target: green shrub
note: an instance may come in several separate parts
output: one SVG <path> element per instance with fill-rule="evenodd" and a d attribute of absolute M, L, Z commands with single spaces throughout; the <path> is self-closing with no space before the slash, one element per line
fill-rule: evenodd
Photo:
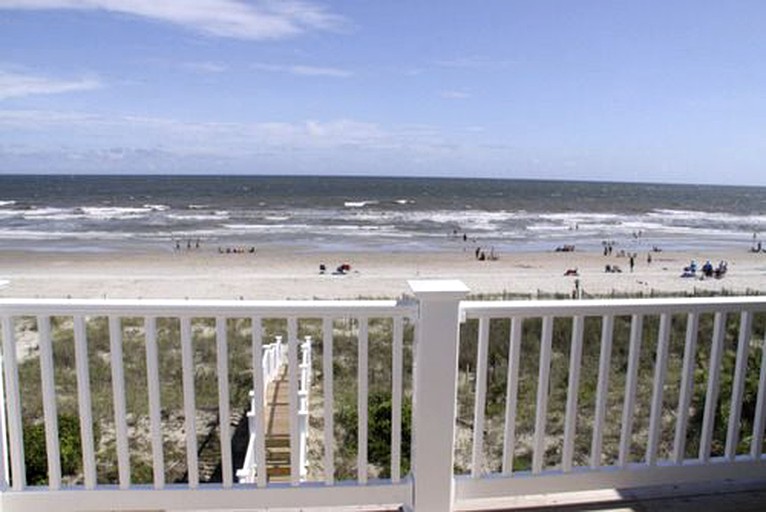
<path fill-rule="evenodd" d="M 45 431 L 45 427 L 42 423 L 24 424 L 24 448 L 27 485 L 48 485 L 48 470 Z M 82 450 L 80 438 L 80 429 L 78 417 L 71 415 L 60 415 L 58 418 L 59 444 L 62 475 L 76 476 L 81 472 L 82 462 Z"/>

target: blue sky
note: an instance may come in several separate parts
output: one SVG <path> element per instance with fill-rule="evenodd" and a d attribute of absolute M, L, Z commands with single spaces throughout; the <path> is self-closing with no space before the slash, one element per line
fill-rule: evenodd
<path fill-rule="evenodd" d="M 622 1 L 522 0 L 426 1 L 339 0 L 330 3 L 311 0 L 0 0 L 0 173 L 27 172 L 326 174 L 398 175 L 573 179 L 766 185 L 766 1 Z"/>

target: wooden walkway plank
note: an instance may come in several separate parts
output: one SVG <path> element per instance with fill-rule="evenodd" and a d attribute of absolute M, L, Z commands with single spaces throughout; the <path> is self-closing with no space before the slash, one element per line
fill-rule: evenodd
<path fill-rule="evenodd" d="M 289 408 L 289 388 L 287 364 L 279 371 L 279 377 L 267 386 L 267 399 L 265 419 L 266 445 L 266 468 L 269 482 L 289 482 L 291 473 L 290 456 L 290 440 L 289 429 L 290 425 Z"/>

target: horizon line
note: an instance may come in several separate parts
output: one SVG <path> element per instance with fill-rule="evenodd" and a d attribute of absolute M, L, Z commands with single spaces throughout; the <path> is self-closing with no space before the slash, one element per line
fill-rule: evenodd
<path fill-rule="evenodd" d="M 50 171 L 52 172 L 18 172 L 6 173 L 0 172 L 0 178 L 23 177 L 69 177 L 132 178 L 146 177 L 169 178 L 175 177 L 182 178 L 313 178 L 336 179 L 380 179 L 403 180 L 458 180 L 497 181 L 516 181 L 550 183 L 595 183 L 619 185 L 670 186 L 686 186 L 740 188 L 766 188 L 766 184 L 762 185 L 746 184 L 728 184 L 708 182 L 693 183 L 683 182 L 660 182 L 605 179 L 532 178 L 527 177 L 465 176 L 439 175 L 435 176 L 423 175 L 393 175 L 351 174 L 253 173 L 238 172 L 213 174 L 199 172 L 163 173 L 149 172 L 109 173 L 85 171 L 76 173 Z"/>

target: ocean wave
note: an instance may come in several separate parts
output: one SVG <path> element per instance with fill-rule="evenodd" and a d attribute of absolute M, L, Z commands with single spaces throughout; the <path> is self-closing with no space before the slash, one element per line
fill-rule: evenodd
<path fill-rule="evenodd" d="M 46 207 L 44 208 L 37 208 L 18 210 L 14 210 L 25 219 L 32 219 L 36 220 L 40 219 L 49 220 L 67 219 L 80 217 L 74 210 L 61 208 Z"/>
<path fill-rule="evenodd" d="M 689 210 L 661 209 L 655 209 L 646 215 L 652 218 L 663 219 L 674 222 L 685 221 L 697 223 L 728 224 L 750 224 L 755 225 L 762 224 L 766 224 L 766 215 L 752 214 L 754 215 L 740 215 L 722 212 L 712 212 Z"/>
<path fill-rule="evenodd" d="M 16 229 L 0 229 L 0 240 L 37 240 L 41 241 L 60 240 L 108 240 L 112 241 L 127 240 L 135 238 L 135 233 L 116 231 L 62 231 L 40 230 Z"/>
<path fill-rule="evenodd" d="M 17 211 L 13 210 L 8 210 L 0 209 L 0 219 L 6 219 L 16 217 L 20 215 L 21 214 Z"/>
<path fill-rule="evenodd" d="M 561 225 L 557 224 L 538 224 L 536 225 L 531 225 L 526 227 L 526 230 L 536 232 L 569 232 L 573 230 L 568 226 Z"/>
<path fill-rule="evenodd" d="M 144 216 L 152 212 L 153 208 L 143 207 L 96 207 L 86 206 L 84 207 L 80 207 L 74 210 L 81 212 L 88 217 L 101 220 L 116 220 L 131 219 Z"/>
<path fill-rule="evenodd" d="M 345 201 L 344 206 L 348 208 L 362 208 L 371 205 L 376 205 L 380 202 L 376 200 L 366 200 L 364 201 Z"/>
<path fill-rule="evenodd" d="M 8 206 L 12 206 L 16 204 L 17 202 L 14 200 L 0 200 L 0 207 Z"/>
<path fill-rule="evenodd" d="M 648 213 L 648 215 L 673 216 L 678 217 L 697 218 L 701 216 L 706 216 L 711 213 L 707 212 L 698 210 L 665 209 L 655 209 Z"/>
<path fill-rule="evenodd" d="M 225 220 L 229 218 L 229 212 L 225 211 L 214 211 L 216 212 L 211 212 L 195 214 L 173 213 L 166 214 L 167 219 L 171 220 L 188 222 L 189 221 L 200 221 L 221 220 Z"/>
<path fill-rule="evenodd" d="M 596 222 L 598 221 L 603 222 L 611 220 L 614 221 L 623 219 L 627 216 L 616 213 L 601 213 L 579 212 L 554 212 L 550 213 L 541 213 L 533 215 L 533 217 L 549 220 L 554 220 L 567 223 L 577 223 Z"/>
<path fill-rule="evenodd" d="M 170 206 L 161 204 L 145 204 L 144 203 L 143 208 L 147 208 L 153 211 L 166 211 L 170 209 Z"/>
<path fill-rule="evenodd" d="M 289 232 L 291 233 L 317 229 L 317 226 L 306 224 L 224 224 L 223 227 L 231 231 L 268 231 L 266 230 Z"/>

